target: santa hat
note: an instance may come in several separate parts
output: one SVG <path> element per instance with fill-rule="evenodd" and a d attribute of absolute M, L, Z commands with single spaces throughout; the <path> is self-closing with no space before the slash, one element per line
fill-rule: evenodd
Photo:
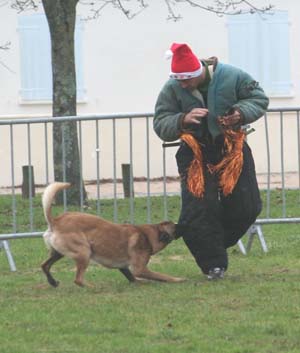
<path fill-rule="evenodd" d="M 195 55 L 187 44 L 183 44 L 173 43 L 170 48 L 166 53 L 166 58 L 172 58 L 171 67 L 170 78 L 181 80 L 197 77 L 201 75 L 203 68 L 203 66 L 201 62 Z"/>

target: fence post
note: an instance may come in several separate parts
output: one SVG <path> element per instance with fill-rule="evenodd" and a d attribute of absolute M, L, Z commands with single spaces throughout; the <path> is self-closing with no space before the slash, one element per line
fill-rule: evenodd
<path fill-rule="evenodd" d="M 123 184 L 124 196 L 125 198 L 134 197 L 133 180 L 132 172 L 132 168 L 130 164 L 122 164 L 122 178 Z"/>
<path fill-rule="evenodd" d="M 23 177 L 22 188 L 22 197 L 24 198 L 35 197 L 35 190 L 34 175 L 34 171 L 33 166 L 24 165 L 26 166 L 22 166 L 22 173 Z"/>

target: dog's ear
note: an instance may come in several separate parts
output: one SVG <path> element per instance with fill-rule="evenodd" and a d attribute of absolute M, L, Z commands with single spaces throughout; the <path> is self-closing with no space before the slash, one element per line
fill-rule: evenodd
<path fill-rule="evenodd" d="M 174 238 L 175 237 L 172 237 L 169 233 L 162 231 L 163 232 L 159 232 L 159 238 L 158 236 L 159 241 L 164 243 L 167 244 L 171 242 Z"/>

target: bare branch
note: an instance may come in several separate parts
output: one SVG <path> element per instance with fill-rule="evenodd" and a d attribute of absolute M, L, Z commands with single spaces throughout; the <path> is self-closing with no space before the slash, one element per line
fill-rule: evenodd
<path fill-rule="evenodd" d="M 91 13 L 94 14 L 87 19 L 95 19 L 99 17 L 103 11 L 107 6 L 111 6 L 119 10 L 129 19 L 133 18 L 139 14 L 149 6 L 145 0 L 97 0 L 93 1 L 85 0 L 80 0 L 80 4 L 92 6 Z"/>
<path fill-rule="evenodd" d="M 176 22 L 177 21 L 181 19 L 181 16 L 180 15 L 176 15 L 174 11 L 172 6 L 171 5 L 170 1 L 166 0 L 164 0 L 167 6 L 168 11 L 169 15 L 167 19 L 169 20 L 170 19 Z"/>
<path fill-rule="evenodd" d="M 9 68 L 4 62 L 0 60 L 0 65 L 2 66 L 10 72 L 14 74 L 16 74 L 16 72 Z"/>
<path fill-rule="evenodd" d="M 262 14 L 270 12 L 275 7 L 270 4 L 266 5 L 262 5 L 259 7 L 254 5 L 251 0 L 164 0 L 167 7 L 168 15 L 168 19 L 175 21 L 181 20 L 181 16 L 175 12 L 175 7 L 180 4 L 185 4 L 206 11 L 214 13 L 220 16 L 227 15 L 236 15 L 248 13 L 257 13 Z M 128 19 L 132 19 L 149 6 L 151 6 L 151 0 L 80 0 L 81 4 L 90 6 L 92 15 L 88 18 L 98 18 L 107 6 L 111 6 L 121 11 Z M 0 0 L 0 7 L 9 4 L 14 9 L 20 12 L 27 10 L 37 10 L 42 0 Z"/>
<path fill-rule="evenodd" d="M 7 42 L 4 44 L 0 45 L 0 50 L 8 50 L 10 48 L 11 42 Z"/>
<path fill-rule="evenodd" d="M 270 4 L 260 7 L 254 6 L 250 1 L 244 0 L 206 0 L 206 6 L 203 0 L 164 0 L 167 5 L 169 13 L 169 18 L 173 20 L 178 20 L 179 15 L 174 15 L 174 9 L 176 5 L 181 4 L 187 4 L 193 7 L 217 14 L 218 16 L 229 15 L 237 15 L 249 13 L 251 14 L 256 13 L 261 14 L 268 13 L 275 7 Z"/>
<path fill-rule="evenodd" d="M 10 49 L 10 48 L 11 43 L 10 42 L 6 42 L 5 44 L 0 45 L 0 50 L 5 50 L 5 51 Z M 12 73 L 16 74 L 15 73 L 15 72 L 8 67 L 1 59 L 0 61 L 0 65 L 4 67 L 6 69 Z"/>
<path fill-rule="evenodd" d="M 261 14 L 268 13 L 275 7 L 270 4 L 257 7 L 249 0 L 164 0 L 167 10 L 168 15 L 167 19 L 178 21 L 183 17 L 176 11 L 176 6 L 183 5 L 187 5 L 205 11 L 212 12 L 219 16 L 228 15 L 236 15 L 248 13 L 257 13 Z M 88 19 L 94 19 L 98 18 L 107 6 L 111 6 L 119 10 L 129 19 L 133 18 L 148 7 L 151 6 L 151 0 L 80 0 L 81 4 L 90 6 L 92 15 Z"/>
<path fill-rule="evenodd" d="M 18 11 L 18 13 L 28 10 L 37 10 L 39 6 L 40 0 L 12 0 L 10 5 L 12 9 L 14 9 Z"/>

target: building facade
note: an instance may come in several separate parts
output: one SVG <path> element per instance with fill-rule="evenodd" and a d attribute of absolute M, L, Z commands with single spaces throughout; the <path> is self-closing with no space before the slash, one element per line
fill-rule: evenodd
<path fill-rule="evenodd" d="M 183 18 L 176 22 L 167 20 L 168 13 L 164 3 L 156 0 L 148 8 L 129 21 L 123 14 L 114 8 L 108 9 L 96 20 L 85 20 L 89 15 L 87 7 L 78 6 L 76 33 L 76 67 L 77 75 L 78 115 L 105 114 L 125 112 L 147 113 L 153 111 L 156 98 L 162 86 L 168 78 L 170 62 L 164 59 L 164 54 L 172 42 L 187 42 L 201 58 L 217 56 L 220 61 L 238 66 L 247 71 L 262 85 L 270 99 L 270 107 L 300 107 L 300 71 L 298 67 L 300 60 L 300 24 L 297 17 L 300 11 L 300 3 L 293 0 L 275 0 L 271 2 L 275 7 L 271 14 L 259 15 L 220 16 L 184 5 L 176 8 Z M 48 26 L 41 7 L 37 12 L 18 13 L 11 8 L 3 6 L 0 12 L 0 43 L 11 42 L 10 50 L 0 52 L 0 119 L 24 117 L 51 116 L 51 98 L 52 94 L 50 44 Z M 265 159 L 263 138 L 265 133 L 264 121 L 261 119 L 252 125 L 257 131 L 249 136 L 249 142 L 255 155 L 257 172 L 261 173 L 265 172 Z M 295 121 L 287 117 L 285 122 L 286 150 L 296 152 L 285 155 L 286 170 L 295 171 L 298 167 L 296 155 L 298 143 L 294 133 L 297 126 Z M 89 180 L 94 179 L 95 147 L 89 145 L 89 135 L 93 128 L 86 126 L 84 143 L 86 151 L 84 170 L 84 179 Z M 0 155 L 5 167 L 9 167 L 9 136 L 6 129 L 0 127 Z M 16 134 L 21 139 L 17 143 L 15 159 L 20 165 L 28 163 L 24 148 L 20 145 L 25 131 L 20 129 Z M 32 158 L 35 164 L 37 182 L 42 183 L 43 168 L 39 164 L 41 149 L 37 147 Z M 279 118 L 274 115 L 269 120 L 270 135 L 274 145 L 278 144 L 277 134 Z M 156 157 L 162 155 L 161 141 L 153 134 L 150 138 L 151 153 Z M 144 142 L 144 134 L 139 132 L 139 123 L 133 132 L 134 145 L 137 150 Z M 160 160 L 153 158 L 150 177 L 160 177 L 162 170 Z M 137 152 L 134 175 L 145 176 L 142 157 Z M 103 124 L 103 136 L 106 146 L 110 144 L 111 124 Z M 170 159 L 168 175 L 177 175 L 173 151 L 167 154 Z M 117 173 L 120 177 L 120 164 L 128 162 L 128 155 L 117 150 L 118 168 Z M 128 137 L 128 129 L 119 129 L 118 144 L 127 143 Z M 44 136 L 36 129 L 31 138 L 37 146 L 43 143 Z M 103 162 L 103 178 L 111 178 L 111 169 L 107 163 Z M 1 175 L 0 186 L 10 185 L 10 173 Z M 274 171 L 278 172 L 281 164 L 274 158 Z M 262 1 L 256 1 L 258 6 L 263 6 Z M 17 175 L 17 184 L 22 175 Z"/>

